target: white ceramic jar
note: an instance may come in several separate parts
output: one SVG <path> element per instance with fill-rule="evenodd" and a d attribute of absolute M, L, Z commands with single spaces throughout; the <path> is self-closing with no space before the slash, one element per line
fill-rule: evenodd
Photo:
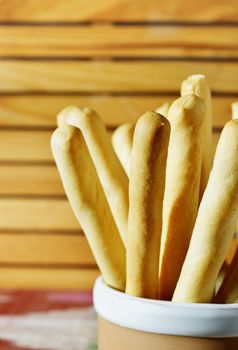
<path fill-rule="evenodd" d="M 117 291 L 104 284 L 102 277 L 98 277 L 94 287 L 94 305 L 99 317 L 99 350 L 127 350 L 135 348 L 135 350 L 153 350 L 157 349 L 164 350 L 192 350 L 233 350 L 238 349 L 238 304 L 201 304 L 175 303 L 166 301 L 154 300 L 133 297 Z"/>

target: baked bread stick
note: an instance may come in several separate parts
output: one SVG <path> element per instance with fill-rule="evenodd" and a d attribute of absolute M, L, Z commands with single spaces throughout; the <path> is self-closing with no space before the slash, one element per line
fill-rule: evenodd
<path fill-rule="evenodd" d="M 207 184 L 212 165 L 212 120 L 211 97 L 210 89 L 206 79 L 204 75 L 196 74 L 198 75 L 193 75 L 189 76 L 186 80 L 182 82 L 181 89 L 181 96 L 189 94 L 195 94 L 203 100 L 205 104 L 205 116 L 203 122 L 203 156 L 201 177 L 200 192 L 200 201 Z"/>
<path fill-rule="evenodd" d="M 227 262 L 225 260 L 219 272 L 218 276 L 216 280 L 214 292 L 214 295 L 216 295 L 222 284 L 224 280 L 228 266 Z"/>
<path fill-rule="evenodd" d="M 86 145 L 82 133 L 75 127 L 64 125 L 57 129 L 52 135 L 51 144 L 52 150 L 61 178 L 64 188 L 74 213 L 83 229 L 98 265 L 104 277 L 106 283 L 114 288 L 124 291 L 125 287 L 126 257 L 126 252 L 113 218 L 107 201 Z"/>
<path fill-rule="evenodd" d="M 189 245 L 190 240 L 198 209 L 200 181 L 202 157 L 202 125 L 205 111 L 203 101 L 198 97 L 194 95 L 185 95 L 174 102 L 169 110 L 168 116 L 171 126 L 171 133 L 168 154 L 166 174 L 166 180 L 163 211 L 163 226 L 161 244 L 159 278 L 159 298 L 165 300 L 171 300 L 176 286 Z"/>
<path fill-rule="evenodd" d="M 238 119 L 238 102 L 235 102 L 231 104 L 232 114 L 232 119 Z"/>
<path fill-rule="evenodd" d="M 231 120 L 225 126 L 220 137 L 216 152 L 212 170 L 207 187 L 204 193 L 199 209 L 189 248 L 175 292 L 173 297 L 173 301 L 184 302 L 211 302 L 213 295 L 218 274 L 229 250 L 235 227 L 238 215 L 238 120 Z"/>
<path fill-rule="evenodd" d="M 228 253 L 224 262 L 220 270 L 216 281 L 215 290 L 215 295 L 216 295 L 222 284 L 226 275 L 226 271 L 227 271 L 232 261 L 236 251 L 237 247 L 237 238 L 233 237 Z M 234 230 L 235 232 L 235 229 Z"/>
<path fill-rule="evenodd" d="M 231 264 L 227 267 L 226 272 L 226 274 L 222 284 L 214 300 L 215 303 L 238 303 L 238 248 L 237 246 L 236 252 L 232 260 Z"/>
<path fill-rule="evenodd" d="M 164 103 L 155 110 L 155 112 L 160 114 L 167 118 L 170 105 L 168 102 L 166 102 Z"/>
<path fill-rule="evenodd" d="M 114 150 L 118 157 L 125 171 L 129 178 L 130 168 L 130 163 L 131 153 L 132 149 L 133 137 L 135 126 L 133 123 L 125 123 L 120 126 L 113 132 L 112 137 L 112 143 Z"/>
<path fill-rule="evenodd" d="M 80 129 L 87 145 L 89 152 L 97 171 L 99 179 L 101 183 L 110 207 L 113 216 L 119 231 L 122 239 L 125 245 L 127 227 L 128 213 L 129 208 L 128 189 L 129 183 L 128 178 L 115 153 L 112 146 L 111 141 L 104 125 L 100 117 L 94 111 L 89 108 L 79 108 L 70 106 L 64 109 L 58 116 L 58 126 L 67 124 L 74 126 Z"/>
<path fill-rule="evenodd" d="M 147 112 L 137 122 L 134 134 L 131 162 L 129 189 L 129 201 L 130 203 L 129 210 L 127 244 L 127 270 L 126 293 L 135 296 L 156 299 L 158 292 L 158 273 L 159 255 L 160 239 L 162 227 L 162 209 L 165 181 L 165 172 L 170 129 L 169 123 L 166 118 L 154 112 Z"/>

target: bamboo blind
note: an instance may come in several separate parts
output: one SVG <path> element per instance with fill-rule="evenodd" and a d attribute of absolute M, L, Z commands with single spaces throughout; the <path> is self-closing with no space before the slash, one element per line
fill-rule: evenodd
<path fill-rule="evenodd" d="M 58 176 L 49 146 L 50 136 L 55 127 L 56 115 L 63 107 L 73 104 L 93 107 L 102 117 L 110 131 L 121 123 L 130 120 L 135 120 L 144 112 L 155 108 L 166 101 L 171 101 L 178 96 L 180 83 L 188 74 L 205 73 L 213 91 L 213 144 L 214 150 L 222 127 L 230 117 L 230 103 L 238 99 L 238 8 L 236 0 L 188 2 L 184 0 L 164 2 L 153 0 L 103 0 L 94 2 L 82 0 L 40 0 L 0 0 L 0 287 L 89 289 L 99 273 L 82 231 L 71 211 Z"/>

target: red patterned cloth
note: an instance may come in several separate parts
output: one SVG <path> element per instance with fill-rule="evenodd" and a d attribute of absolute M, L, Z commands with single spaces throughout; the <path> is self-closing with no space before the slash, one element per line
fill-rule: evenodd
<path fill-rule="evenodd" d="M 15 350 L 19 349 L 26 350 L 32 349 L 39 350 L 85 350 L 96 349 L 96 316 L 92 306 L 92 292 L 86 292 L 45 291 L 16 291 L 6 290 L 0 292 L 0 350 Z"/>

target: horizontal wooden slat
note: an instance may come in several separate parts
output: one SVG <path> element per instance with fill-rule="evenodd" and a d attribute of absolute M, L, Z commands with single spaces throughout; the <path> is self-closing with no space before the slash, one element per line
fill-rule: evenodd
<path fill-rule="evenodd" d="M 118 125 L 124 122 L 136 120 L 145 111 L 149 109 L 153 109 L 168 99 L 171 101 L 175 97 L 164 97 L 159 96 L 155 97 L 131 96 L 130 97 L 126 96 L 0 96 L 0 126 L 31 126 L 35 127 L 40 126 L 56 126 L 56 115 L 64 108 L 69 105 L 85 106 L 89 106 L 97 111 L 104 121 L 109 126 L 114 125 Z"/>
<path fill-rule="evenodd" d="M 98 92 L 96 91 L 109 92 L 113 91 L 118 92 L 130 91 L 145 92 L 165 92 L 178 91 L 181 81 L 187 76 L 191 74 L 200 73 L 206 75 L 213 91 L 226 92 L 226 93 L 237 92 L 238 88 L 238 63 L 234 62 L 229 62 L 171 61 L 90 61 L 83 62 L 66 61 L 0 61 L 0 73 L 1 79 L 0 92 L 29 92 L 33 91 L 46 92 Z"/>
<path fill-rule="evenodd" d="M 99 269 L 77 269 L 37 268 L 14 268 L 0 267 L 0 288 L 29 289 L 55 289 L 68 290 L 72 289 L 87 290 L 91 290 L 96 279 L 100 274 Z"/>
<path fill-rule="evenodd" d="M 96 110 L 105 122 L 107 126 L 115 126 L 128 121 L 136 121 L 145 111 L 155 109 L 166 101 L 171 102 L 175 100 L 177 96 L 0 96 L 0 126 L 41 127 L 49 126 L 56 127 L 56 115 L 65 107 L 69 105 L 88 106 Z M 213 126 L 218 127 L 222 127 L 231 116 L 231 103 L 238 100 L 238 97 L 218 97 L 214 96 L 212 100 L 213 108 Z"/>
<path fill-rule="evenodd" d="M 50 147 L 50 139 L 53 132 L 47 131 L 0 131 L 0 160 L 12 160 L 16 161 L 23 160 L 38 161 L 53 160 L 53 158 Z"/>
<path fill-rule="evenodd" d="M 80 226 L 73 214 L 73 213 L 67 200 L 33 199 L 12 199 L 0 198 L 0 229 L 3 230 L 21 229 L 26 230 L 60 230 L 58 231 L 67 230 L 79 230 Z"/>
<path fill-rule="evenodd" d="M 86 265 L 95 266 L 95 262 L 85 237 L 84 235 L 66 235 L 46 234 L 48 235 L 32 233 L 25 234 L 13 233 L 0 233 L 0 266 L 3 264 L 28 264 L 45 265 L 59 264 L 60 265 Z"/>
<path fill-rule="evenodd" d="M 102 25 L 91 25 L 93 26 L 73 27 L 58 26 L 54 27 L 50 26 L 46 27 L 38 26 L 31 27 L 27 26 L 15 27 L 17 26 L 6 26 L 0 27 L 0 56 L 5 57 L 9 56 L 16 57 L 50 57 L 54 56 L 69 57 L 106 57 L 115 56 L 119 57 L 124 56 L 155 56 L 186 57 L 200 56 L 205 57 L 238 57 L 238 51 L 237 43 L 238 37 L 238 28 L 225 26 L 221 27 L 217 26 L 213 27 L 188 26 L 157 26 L 153 27 L 143 26 L 124 26 Z"/>
<path fill-rule="evenodd" d="M 46 195 L 50 196 L 59 195 L 64 195 L 64 191 L 59 176 L 58 172 L 55 166 L 23 165 L 0 165 L 0 195 L 19 195 L 23 194 L 28 195 Z"/>
<path fill-rule="evenodd" d="M 54 1 L 43 0 L 39 1 L 27 0 L 2 0 L 0 3 L 0 20 L 7 21 L 83 21 L 101 20 L 128 21 L 146 21 L 157 20 L 162 21 L 166 20 L 185 21 L 233 21 L 238 19 L 238 13 L 236 0 L 219 1 L 213 0 L 201 0 L 196 2 L 183 0 L 174 0 L 167 2 L 163 2 L 155 0 L 146 1 L 144 0 L 103 0 L 99 1 L 69 0 L 66 2 L 62 0 Z"/>
<path fill-rule="evenodd" d="M 39 161 L 49 161 L 53 162 L 53 157 L 50 148 L 50 138 L 53 132 L 49 131 L 0 131 L 0 161 L 10 161 L 14 162 L 25 161 L 29 161 L 34 162 Z"/>

